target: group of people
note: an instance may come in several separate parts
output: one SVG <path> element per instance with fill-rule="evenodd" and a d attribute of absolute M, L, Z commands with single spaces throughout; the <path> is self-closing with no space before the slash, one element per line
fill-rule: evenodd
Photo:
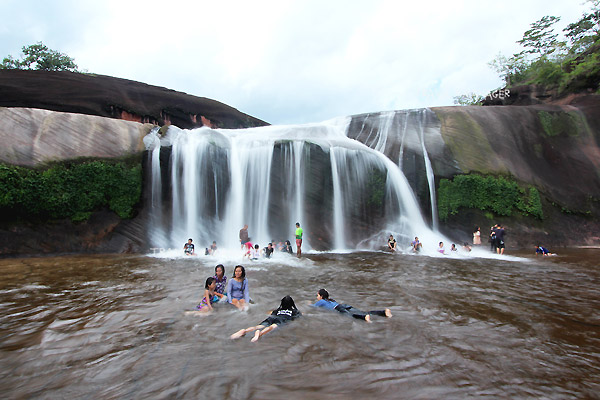
<path fill-rule="evenodd" d="M 192 238 L 189 238 L 187 242 L 187 243 L 184 244 L 183 249 L 185 255 L 190 256 L 194 256 L 196 255 L 195 248 Z M 217 244 L 214 240 L 210 246 L 205 248 L 205 255 L 215 255 L 217 250 Z"/>
<path fill-rule="evenodd" d="M 234 266 L 233 278 L 228 280 L 225 274 L 225 267 L 219 263 L 215 268 L 215 275 L 206 279 L 204 293 L 194 311 L 187 312 L 205 314 L 213 311 L 213 304 L 218 302 L 225 301 L 242 311 L 246 311 L 252 301 L 250 297 L 248 280 L 246 276 L 245 268 L 241 265 Z M 272 311 L 269 317 L 257 325 L 242 329 L 231 335 L 231 339 L 239 338 L 252 331 L 256 331 L 252 341 L 257 341 L 260 337 L 281 325 L 291 321 L 302 315 L 291 296 L 285 296 L 276 310 Z M 371 323 L 371 314 L 390 318 L 392 314 L 390 308 L 365 312 L 347 304 L 340 303 L 330 298 L 327 290 L 321 288 L 317 294 L 317 301 L 310 306 L 334 310 L 358 319 Z"/>
<path fill-rule="evenodd" d="M 244 258 L 246 257 L 251 260 L 255 260 L 261 257 L 267 258 L 271 258 L 274 252 L 279 252 L 293 254 L 293 249 L 289 240 L 279 241 L 275 246 L 275 241 L 269 242 L 267 246 L 261 250 L 259 245 L 251 242 L 248 231 L 248 225 L 246 224 L 239 232 L 239 238 L 241 246 L 244 251 Z M 295 231 L 296 247 L 297 248 L 296 253 L 297 257 L 301 257 L 301 249 L 303 237 L 303 229 L 300 227 L 300 223 L 297 222 Z"/>
<path fill-rule="evenodd" d="M 389 235 L 387 246 L 388 244 L 388 250 L 395 252 L 397 249 L 397 242 L 392 234 Z M 414 237 L 416 238 L 411 242 L 410 247 L 411 245 L 411 251 L 415 252 L 419 252 L 422 248 L 422 244 L 419 240 L 418 237 Z"/>
<path fill-rule="evenodd" d="M 222 264 L 218 264 L 215 268 L 215 275 L 206 279 L 204 292 L 199 304 L 195 307 L 195 312 L 205 313 L 213 310 L 213 304 L 222 301 L 226 301 L 230 304 L 241 310 L 246 310 L 251 301 L 249 294 L 249 289 L 245 269 L 242 265 L 237 265 L 234 269 L 232 278 L 228 280 L 225 274 L 225 268 Z"/>
<path fill-rule="evenodd" d="M 281 299 L 280 306 L 275 310 L 264 320 L 257 325 L 242 329 L 236 332 L 229 337 L 233 340 L 244 336 L 250 332 L 255 332 L 251 341 L 256 342 L 260 337 L 282 325 L 292 321 L 303 315 L 298 309 L 292 297 L 288 295 Z M 374 310 L 366 312 L 360 310 L 352 306 L 338 302 L 329 298 L 328 290 L 320 289 L 317 293 L 317 301 L 310 306 L 314 307 L 318 307 L 336 311 L 354 318 L 363 320 L 367 322 L 371 322 L 371 315 L 376 315 L 391 318 L 392 314 L 390 309 L 380 310 Z"/>
<path fill-rule="evenodd" d="M 422 250 L 423 246 L 418 237 L 415 237 L 413 241 L 411 241 L 410 246 L 411 252 L 418 253 Z M 388 239 L 388 250 L 393 251 L 397 251 L 397 242 L 391 233 Z M 442 254 L 447 254 L 443 242 L 439 242 L 437 251 Z M 462 247 L 462 251 L 471 252 L 471 246 L 465 241 Z M 457 245 L 453 243 L 450 248 L 450 252 L 454 252 L 458 251 Z"/>
<path fill-rule="evenodd" d="M 293 254 L 294 252 L 290 240 L 280 241 L 276 245 L 274 240 L 261 250 L 259 245 L 251 243 L 248 231 L 248 225 L 244 225 L 239 234 L 240 243 L 243 250 L 243 258 L 247 258 L 250 260 L 256 260 L 262 257 L 270 259 L 274 252 L 279 252 Z M 300 223 L 296 223 L 295 235 L 296 243 L 296 253 L 297 257 L 301 257 L 301 249 L 303 237 L 303 229 L 300 227 Z M 184 254 L 188 256 L 195 256 L 196 254 L 192 238 L 189 238 L 183 247 Z M 205 248 L 205 255 L 215 255 L 218 247 L 216 241 L 213 241 L 211 245 Z"/>

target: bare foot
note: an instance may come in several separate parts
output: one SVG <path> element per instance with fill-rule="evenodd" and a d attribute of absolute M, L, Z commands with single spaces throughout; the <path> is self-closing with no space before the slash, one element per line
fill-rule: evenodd
<path fill-rule="evenodd" d="M 366 315 L 365 317 L 365 321 L 368 323 L 371 323 L 371 319 L 370 315 Z"/>
<path fill-rule="evenodd" d="M 251 342 L 255 342 L 259 340 L 260 336 L 260 330 L 257 330 L 254 335 L 254 336 L 251 340 Z"/>
<path fill-rule="evenodd" d="M 391 318 L 392 316 L 391 310 L 388 308 L 386 308 L 385 311 L 385 315 L 387 318 Z"/>
<path fill-rule="evenodd" d="M 241 337 L 245 335 L 245 331 L 243 330 L 241 330 L 235 333 L 230 336 L 230 339 L 236 339 Z"/>

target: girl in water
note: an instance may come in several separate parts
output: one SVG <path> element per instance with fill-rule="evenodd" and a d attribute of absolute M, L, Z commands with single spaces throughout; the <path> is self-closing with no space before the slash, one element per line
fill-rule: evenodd
<path fill-rule="evenodd" d="M 223 295 L 215 291 L 217 285 L 215 277 L 209 277 L 206 281 L 205 286 L 205 290 L 204 295 L 200 303 L 196 307 L 197 312 L 207 313 L 213 310 L 211 303 L 217 302 Z"/>
<path fill-rule="evenodd" d="M 346 304 L 341 304 L 332 299 L 330 300 L 328 291 L 324 289 L 320 289 L 317 294 L 318 301 L 311 305 L 315 307 L 322 307 L 328 309 L 333 309 L 341 313 L 350 315 L 355 318 L 364 320 L 370 324 L 371 320 L 370 315 L 376 315 L 391 318 L 392 316 L 391 310 L 388 307 L 384 310 L 374 310 L 367 312 L 362 311 Z"/>
<path fill-rule="evenodd" d="M 222 264 L 218 264 L 215 268 L 215 275 L 214 277 L 216 281 L 216 287 L 215 291 L 221 294 L 226 295 L 225 289 L 226 289 L 227 282 L 227 278 L 225 275 L 225 269 L 223 265 Z"/>
<path fill-rule="evenodd" d="M 288 295 L 281 299 L 281 302 L 279 308 L 271 312 L 270 316 L 258 325 L 242 329 L 231 335 L 230 339 L 237 339 L 252 331 L 256 331 L 253 338 L 252 337 L 251 342 L 256 342 L 260 337 L 281 325 L 291 321 L 301 316 L 301 312 L 297 308 L 292 298 Z"/>
<path fill-rule="evenodd" d="M 226 291 L 229 303 L 235 305 L 239 310 L 243 311 L 248 309 L 248 304 L 250 301 L 248 283 L 248 281 L 245 276 L 245 268 L 238 264 L 234 269 L 233 278 L 228 281 Z"/>

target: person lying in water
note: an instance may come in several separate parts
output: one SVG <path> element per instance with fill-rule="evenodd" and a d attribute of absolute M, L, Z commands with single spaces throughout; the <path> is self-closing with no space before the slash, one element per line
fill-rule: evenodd
<path fill-rule="evenodd" d="M 332 299 L 330 300 L 328 291 L 324 289 L 320 289 L 317 294 L 318 301 L 310 306 L 317 307 L 322 307 L 328 309 L 333 309 L 343 314 L 347 314 L 355 318 L 364 320 L 370 323 L 371 319 L 370 315 L 374 315 L 383 316 L 388 318 L 392 317 L 391 309 L 387 308 L 384 310 L 374 310 L 365 312 L 346 304 L 341 304 Z"/>
<path fill-rule="evenodd" d="M 542 246 L 538 245 L 535 246 L 536 252 L 536 256 L 542 254 L 540 255 L 547 256 L 553 256 L 557 255 L 555 253 L 551 253 L 548 249 Z"/>
<path fill-rule="evenodd" d="M 293 299 L 288 295 L 280 300 L 281 302 L 279 308 L 271 312 L 271 315 L 258 325 L 249 327 L 238 331 L 230 336 L 231 339 L 236 339 L 241 337 L 250 332 L 255 331 L 254 337 L 250 340 L 255 343 L 259 338 L 275 329 L 279 326 L 294 320 L 302 315 L 296 306 Z"/>

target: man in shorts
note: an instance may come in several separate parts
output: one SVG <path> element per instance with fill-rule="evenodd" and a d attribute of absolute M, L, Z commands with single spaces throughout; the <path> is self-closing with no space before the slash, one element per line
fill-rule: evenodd
<path fill-rule="evenodd" d="M 300 227 L 300 223 L 298 222 L 294 225 L 296 225 L 295 235 L 297 248 L 297 257 L 301 257 L 301 249 L 303 233 L 303 229 Z"/>

